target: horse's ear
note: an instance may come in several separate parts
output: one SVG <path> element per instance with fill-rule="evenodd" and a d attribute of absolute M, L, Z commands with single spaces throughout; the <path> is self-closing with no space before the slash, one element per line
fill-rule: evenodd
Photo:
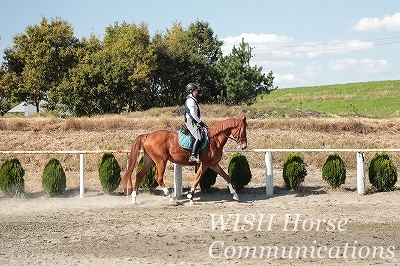
<path fill-rule="evenodd" d="M 246 122 L 246 116 L 243 116 L 242 121 L 245 122 Z"/>

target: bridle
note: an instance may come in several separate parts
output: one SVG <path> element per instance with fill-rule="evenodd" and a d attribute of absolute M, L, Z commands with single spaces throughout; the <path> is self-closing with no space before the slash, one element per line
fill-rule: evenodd
<path fill-rule="evenodd" d="M 242 124 L 237 128 L 237 131 L 233 134 L 231 135 L 237 135 L 236 139 L 230 136 L 230 135 L 225 137 L 227 137 L 227 138 L 232 140 L 236 142 L 237 144 L 241 144 L 242 142 L 247 141 L 247 138 L 241 138 Z"/>
<path fill-rule="evenodd" d="M 238 144 L 240 144 L 244 141 L 247 141 L 247 138 L 241 138 L 242 124 L 237 128 L 236 133 L 231 135 L 236 135 L 237 133 L 237 137 L 235 138 L 231 137 L 230 135 L 222 134 L 222 136 L 227 137 L 225 138 L 230 139 L 234 141 Z M 206 129 L 211 131 L 210 128 L 206 127 L 208 128 Z M 215 136 L 215 133 L 212 135 Z"/>

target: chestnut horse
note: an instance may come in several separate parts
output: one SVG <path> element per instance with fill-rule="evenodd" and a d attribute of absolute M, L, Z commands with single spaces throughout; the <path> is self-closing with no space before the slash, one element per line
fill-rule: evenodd
<path fill-rule="evenodd" d="M 133 142 L 130 153 L 127 172 L 126 171 L 121 183 L 126 191 L 132 191 L 132 196 L 132 202 L 136 204 L 136 197 L 141 180 L 155 163 L 157 169 L 156 180 L 162 189 L 165 196 L 170 196 L 169 190 L 164 183 L 163 178 L 166 166 L 168 160 L 179 165 L 196 165 L 196 163 L 187 161 L 191 151 L 180 146 L 178 142 L 178 133 L 172 131 L 160 130 L 155 132 L 139 135 Z M 234 139 L 244 150 L 247 146 L 246 127 L 247 129 L 246 117 L 241 118 L 230 118 L 220 122 L 207 129 L 207 133 L 209 142 L 205 148 L 200 151 L 200 161 L 199 166 L 194 178 L 193 185 L 187 196 L 192 203 L 195 189 L 198 185 L 203 174 L 209 167 L 225 179 L 227 183 L 234 200 L 239 200 L 236 192 L 231 183 L 231 180 L 227 173 L 223 170 L 219 164 L 222 156 L 224 146 L 229 138 Z M 134 169 L 141 149 L 144 153 L 144 159 L 142 168 L 136 175 L 135 185 L 132 190 L 132 173 Z"/>

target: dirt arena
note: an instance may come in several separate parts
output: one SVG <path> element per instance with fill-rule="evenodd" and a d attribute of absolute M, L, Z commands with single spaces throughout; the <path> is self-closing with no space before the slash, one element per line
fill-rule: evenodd
<path fill-rule="evenodd" d="M 342 189 L 331 189 L 321 182 L 317 168 L 310 171 L 303 189 L 296 192 L 289 191 L 280 186 L 279 168 L 275 174 L 277 180 L 273 196 L 266 196 L 263 178 L 255 178 L 245 190 L 239 193 L 240 202 L 233 201 L 220 177 L 211 192 L 205 195 L 198 191 L 195 198 L 195 204 L 191 205 L 184 195 L 172 202 L 163 196 L 159 189 L 153 193 L 145 192 L 138 195 L 138 203 L 134 206 L 130 200 L 118 193 L 107 195 L 96 189 L 86 189 L 84 198 L 79 198 L 79 189 L 68 190 L 62 198 L 48 198 L 39 191 L 27 194 L 27 199 L 1 198 L 0 219 L 0 265 L 7 265 L 207 265 L 400 265 L 400 238 L 399 203 L 400 191 L 362 195 L 356 194 L 354 172 Z"/>

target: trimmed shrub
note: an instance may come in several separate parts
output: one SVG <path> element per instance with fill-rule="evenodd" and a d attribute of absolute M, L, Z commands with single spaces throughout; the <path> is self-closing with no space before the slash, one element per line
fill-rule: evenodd
<path fill-rule="evenodd" d="M 0 168 L 0 188 L 5 195 L 9 196 L 20 197 L 24 197 L 24 181 L 23 177 L 25 173 L 20 161 L 16 158 L 5 161 Z"/>
<path fill-rule="evenodd" d="M 148 172 L 143 178 L 139 186 L 141 188 L 145 190 L 145 191 L 154 189 L 159 185 L 155 178 L 157 170 L 155 165 L 153 165 Z M 139 161 L 137 167 L 137 173 L 140 171 L 143 165 L 144 161 L 144 157 L 142 157 Z"/>
<path fill-rule="evenodd" d="M 65 191 L 66 187 L 66 176 L 62 166 L 58 159 L 54 158 L 51 158 L 45 167 L 42 176 L 42 187 L 46 195 L 52 197 L 58 195 L 60 195 Z"/>
<path fill-rule="evenodd" d="M 233 184 L 234 184 L 236 190 L 242 190 L 251 180 L 252 176 L 247 158 L 243 155 L 239 153 L 234 153 L 231 158 L 229 164 L 228 168 L 228 172 Z"/>
<path fill-rule="evenodd" d="M 394 164 L 386 153 L 382 153 L 380 154 L 375 154 L 370 163 L 369 170 L 369 180 L 372 185 L 379 191 L 389 191 L 394 189 L 397 181 L 397 170 Z"/>
<path fill-rule="evenodd" d="M 214 185 L 216 181 L 217 173 L 213 170 L 209 168 L 203 173 L 203 175 L 200 180 L 200 188 L 202 193 L 207 193 L 208 190 Z M 196 173 L 198 169 L 198 165 L 196 165 L 195 167 L 195 171 Z"/>
<path fill-rule="evenodd" d="M 103 154 L 101 162 L 99 168 L 99 177 L 102 188 L 104 193 L 109 194 L 115 191 L 118 187 L 121 180 L 121 168 L 118 162 L 113 154 L 109 153 L 104 153 L 106 154 Z"/>
<path fill-rule="evenodd" d="M 307 174 L 307 170 L 306 169 L 305 164 L 299 154 L 289 154 L 283 166 L 283 178 L 286 185 L 290 190 L 294 190 L 298 188 L 299 186 L 304 180 Z"/>
<path fill-rule="evenodd" d="M 329 155 L 324 164 L 322 168 L 322 178 L 332 187 L 336 188 L 345 183 L 346 177 L 346 168 L 344 163 L 340 156 L 336 153 Z"/>

